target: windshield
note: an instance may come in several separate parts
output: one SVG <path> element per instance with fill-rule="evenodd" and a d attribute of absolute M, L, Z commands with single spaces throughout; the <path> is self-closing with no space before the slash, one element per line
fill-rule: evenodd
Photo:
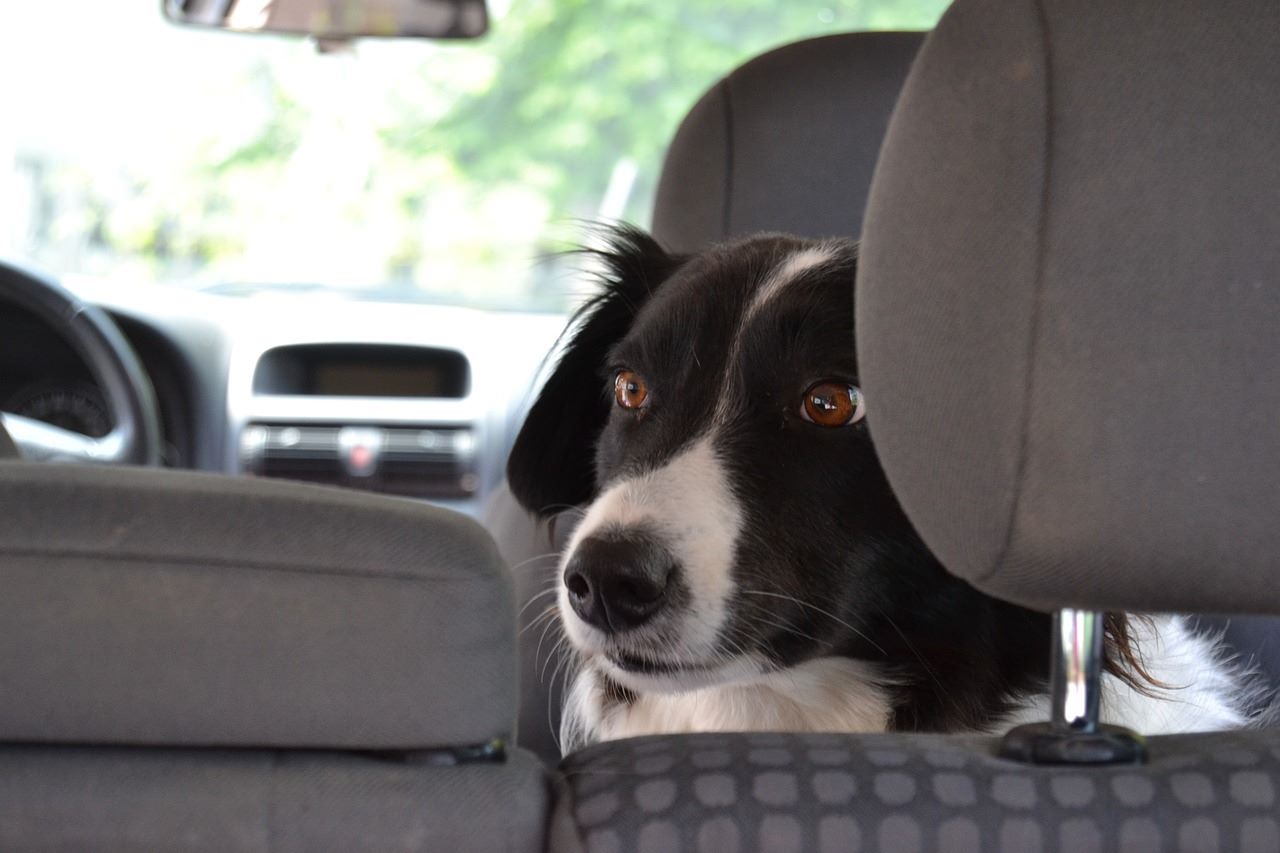
<path fill-rule="evenodd" d="M 0 254 L 69 280 L 84 277 L 128 284 L 162 283 L 240 293 L 264 289 L 349 290 L 363 297 L 437 301 L 491 307 L 561 310 L 571 295 L 554 253 L 582 235 L 582 220 L 621 219 L 646 224 L 665 145 L 683 114 L 712 82 L 746 58 L 781 43 L 820 33 L 866 29 L 918 29 L 932 26 L 947 0 L 492 0 L 492 33 L 477 42 L 365 41 L 344 52 L 322 54 L 304 40 L 177 28 L 162 21 L 159 0 L 63 0 L 7 4 L 0 29 L 0 66 L 6 119 L 0 125 Z"/>

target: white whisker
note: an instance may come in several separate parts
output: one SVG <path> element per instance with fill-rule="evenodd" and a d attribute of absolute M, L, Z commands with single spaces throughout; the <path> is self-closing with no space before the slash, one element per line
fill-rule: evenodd
<path fill-rule="evenodd" d="M 546 596 L 557 592 L 557 587 L 553 585 L 551 587 L 532 596 L 521 608 L 517 614 L 517 619 L 532 605 L 540 599 Z"/>
<path fill-rule="evenodd" d="M 536 666 L 541 657 L 541 650 L 548 633 L 557 623 L 557 619 L 549 619 L 544 627 L 540 636 L 538 644 L 535 651 L 535 658 L 534 662 Z M 566 639 L 561 633 L 560 640 Z M 553 645 L 553 649 L 558 644 L 559 640 Z"/>
<path fill-rule="evenodd" d="M 536 628 L 541 623 L 547 620 L 553 620 L 558 612 L 558 607 L 554 604 L 549 606 L 520 630 L 517 636 L 521 637 L 530 630 Z"/>
<path fill-rule="evenodd" d="M 869 643 L 883 654 L 886 654 L 885 650 L 865 633 L 827 610 L 789 595 L 761 590 L 739 589 L 740 594 L 764 596 L 788 601 L 809 609 L 828 618 L 851 631 Z"/>
<path fill-rule="evenodd" d="M 539 561 L 551 559 L 559 560 L 559 552 L 545 552 L 547 553 L 538 554 L 523 560 L 509 567 L 510 571 L 515 572 Z"/>

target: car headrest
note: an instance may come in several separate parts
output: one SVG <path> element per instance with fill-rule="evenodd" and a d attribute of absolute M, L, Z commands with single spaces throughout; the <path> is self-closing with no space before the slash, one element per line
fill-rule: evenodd
<path fill-rule="evenodd" d="M 1280 116 L 1280 5 L 1271 0 L 1238 0 L 1209 4 L 1188 0 L 957 0 L 921 50 L 891 123 L 871 191 L 857 290 L 857 339 L 870 428 L 888 476 L 910 518 L 947 567 L 990 594 L 1032 606 L 1280 612 Z"/>
<path fill-rule="evenodd" d="M 0 742 L 395 750 L 471 747 L 511 737 L 515 715 L 514 612 L 509 574 L 493 542 L 473 520 L 447 510 L 379 495 L 275 481 L 126 466 L 102 467 L 0 462 L 0 622 L 7 632 L 0 646 Z"/>
<path fill-rule="evenodd" d="M 685 118 L 668 150 L 656 196 L 652 232 L 666 248 L 678 252 L 694 251 L 711 242 L 761 231 L 783 231 L 811 237 L 857 236 L 876 158 L 892 108 L 923 34 L 879 32 L 836 35 L 802 41 L 771 51 L 741 66 L 707 92 Z"/>

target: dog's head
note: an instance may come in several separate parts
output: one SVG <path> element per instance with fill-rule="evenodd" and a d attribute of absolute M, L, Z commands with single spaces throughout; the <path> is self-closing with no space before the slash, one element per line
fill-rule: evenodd
<path fill-rule="evenodd" d="M 908 600 L 927 613 L 936 568 L 899 509 L 876 459 L 865 415 L 875 404 L 862 398 L 853 343 L 853 290 L 857 246 L 848 240 L 808 241 L 772 234 L 724 244 L 690 257 L 671 256 L 638 230 L 614 233 L 604 291 L 583 310 L 573 337 L 523 425 L 507 468 L 512 491 L 525 507 L 544 515 L 573 504 L 587 508 L 560 562 L 559 603 L 566 632 L 578 650 L 621 686 L 640 691 L 678 690 L 743 679 L 824 655 L 881 658 L 884 619 Z"/>

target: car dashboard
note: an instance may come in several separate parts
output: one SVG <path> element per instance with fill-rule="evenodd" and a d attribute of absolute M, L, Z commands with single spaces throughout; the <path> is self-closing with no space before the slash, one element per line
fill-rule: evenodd
<path fill-rule="evenodd" d="M 302 481 L 422 499 L 474 515 L 502 477 L 506 456 L 546 355 L 566 323 L 563 315 L 490 311 L 448 306 L 370 301 L 305 294 L 226 296 L 169 288 L 109 289 L 71 284 L 72 291 L 106 311 L 138 355 L 154 391 L 163 437 L 162 461 L 169 466 Z M 66 343 L 36 318 L 3 305 L 0 318 L 0 408 L 90 435 L 105 433 L 110 426 L 109 408 L 89 369 Z"/>

